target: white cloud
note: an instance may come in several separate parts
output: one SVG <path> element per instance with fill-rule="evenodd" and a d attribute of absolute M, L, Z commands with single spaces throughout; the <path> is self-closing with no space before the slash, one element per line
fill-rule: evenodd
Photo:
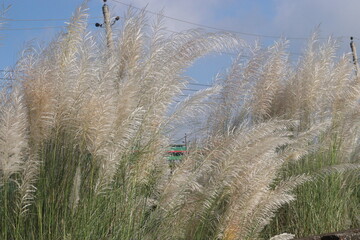
<path fill-rule="evenodd" d="M 360 31 L 356 26 L 356 22 L 358 21 L 358 10 L 360 7 L 360 1 L 356 0 L 341 0 L 343 1 L 335 0 L 303 0 L 299 1 L 277 0 L 275 2 L 277 6 L 276 16 L 274 18 L 274 27 L 290 34 L 307 34 L 312 27 L 313 29 L 316 25 L 321 24 L 321 28 L 324 35 L 347 36 L 354 34 L 359 35 Z"/>

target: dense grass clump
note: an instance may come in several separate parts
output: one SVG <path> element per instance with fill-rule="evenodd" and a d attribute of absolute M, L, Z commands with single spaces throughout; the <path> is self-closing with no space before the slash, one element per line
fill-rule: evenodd
<path fill-rule="evenodd" d="M 13 82 L 2 92 L 0 110 L 0 193 L 1 239 L 196 239 L 259 239 L 277 235 L 274 239 L 291 239 L 293 235 L 280 233 L 289 232 L 301 236 L 308 234 L 359 226 L 359 199 L 358 118 L 359 80 L 354 74 L 348 55 L 335 58 L 336 42 L 331 39 L 320 46 L 315 33 L 297 66 L 290 65 L 287 56 L 287 42 L 282 40 L 267 49 L 248 45 L 236 35 L 229 33 L 210 33 L 200 30 L 191 30 L 170 35 L 164 33 L 161 16 L 150 27 L 144 13 L 127 12 L 122 30 L 114 37 L 113 47 L 87 31 L 87 14 L 82 5 L 74 15 L 66 31 L 62 33 L 44 49 L 27 48 L 14 69 Z M 223 51 L 241 52 L 227 72 L 218 76 L 215 86 L 198 92 L 174 106 L 175 99 L 188 82 L 184 72 L 197 59 L 209 53 Z M 189 117 L 202 123 L 194 126 L 198 135 L 184 159 L 170 170 L 165 153 L 170 143 L 169 133 L 182 124 L 189 124 Z M 240 59 L 243 52 L 251 56 L 247 61 Z"/>
<path fill-rule="evenodd" d="M 319 43 L 316 32 L 309 41 L 303 55 L 295 66 L 289 64 L 286 51 L 287 41 L 281 41 L 265 50 L 258 48 L 254 48 L 252 57 L 245 63 L 237 59 L 225 75 L 218 78 L 219 84 L 223 86 L 219 96 L 221 103 L 210 114 L 208 125 L 211 132 L 223 133 L 231 129 L 236 129 L 245 123 L 252 126 L 275 119 L 294 120 L 298 122 L 298 126 L 292 129 L 294 135 L 300 138 L 311 129 L 315 134 L 310 137 L 311 141 L 306 140 L 308 154 L 304 156 L 300 154 L 295 161 L 287 162 L 279 173 L 279 179 L 287 178 L 301 174 L 311 175 L 312 181 L 296 188 L 297 200 L 290 204 L 282 207 L 277 214 L 274 220 L 266 229 L 263 236 L 268 237 L 276 233 L 287 232 L 295 233 L 298 237 L 359 227 L 359 129 L 358 120 L 359 82 L 358 78 L 353 72 L 353 66 L 348 55 L 336 58 L 335 54 L 337 47 L 336 41 L 330 38 L 324 43 Z M 325 131 L 320 131 L 315 129 L 326 123 Z"/>

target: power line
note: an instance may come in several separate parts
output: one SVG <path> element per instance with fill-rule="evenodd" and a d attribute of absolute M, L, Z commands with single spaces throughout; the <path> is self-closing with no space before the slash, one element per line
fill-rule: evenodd
<path fill-rule="evenodd" d="M 164 17 L 173 20 L 193 25 L 201 27 L 215 30 L 220 31 L 226 31 L 235 33 L 243 35 L 253 36 L 267 38 L 271 38 L 278 39 L 283 36 L 266 35 L 250 33 L 241 32 L 229 29 L 220 28 L 202 24 L 197 23 L 177 18 L 172 17 L 162 14 L 160 15 Z M 68 21 L 68 18 L 59 18 L 37 19 L 18 19 L 2 18 L 6 21 L 16 22 L 20 21 L 25 22 L 31 22 L 38 21 L 36 22 L 49 21 Z M 0 28 L 0 30 L 6 31 L 27 30 L 38 30 L 42 29 L 61 28 L 67 26 L 47 26 L 43 27 L 20 28 Z M 133 5 L 122 2 L 118 0 L 111 0 L 113 1 L 129 7 L 136 8 L 134 9 L 142 10 L 141 8 L 133 6 Z M 308 40 L 308 37 L 287 37 L 287 39 L 300 40 Z M 144 11 L 154 15 L 158 15 L 160 14 L 149 10 L 144 10 Z M 166 31 L 174 33 L 179 33 L 178 31 L 168 30 L 170 29 L 164 29 Z M 103 17 L 88 17 L 88 19 L 99 19 Z M 293 55 L 302 55 L 297 53 L 293 53 Z M 341 36 L 338 38 L 344 38 L 347 36 Z M 354 37 L 354 39 L 360 39 L 360 38 Z M 328 39 L 326 38 L 318 38 L 321 39 Z"/>
<path fill-rule="evenodd" d="M 0 31 L 11 31 L 28 30 L 37 30 L 50 29 L 54 29 L 63 28 L 67 26 L 45 26 L 43 27 L 36 27 L 20 28 L 0 28 Z"/>
<path fill-rule="evenodd" d="M 192 89 L 186 88 L 181 90 L 185 91 L 189 91 L 196 92 L 200 90 L 196 89 Z"/>
<path fill-rule="evenodd" d="M 190 82 L 187 84 L 197 86 L 209 87 L 212 87 L 212 85 L 204 84 Z M 198 89 L 186 88 L 181 90 L 188 91 L 194 91 L 192 92 L 200 91 Z M 15 80 L 15 78 L 8 78 L 0 77 L 0 80 Z M 15 72 L 12 70 L 0 70 L 0 72 Z M 181 94 L 183 95 L 178 95 L 181 96 L 188 96 L 190 95 Z"/>
<path fill-rule="evenodd" d="M 244 32 L 236 31 L 228 29 L 220 28 L 198 23 L 193 22 L 177 18 L 165 15 L 161 13 L 156 13 L 156 12 L 144 9 L 144 10 L 138 7 L 133 6 L 133 5 L 122 2 L 118 0 L 111 0 L 113 1 L 123 5 L 147 12 L 154 15 L 160 15 L 166 18 L 176 21 L 196 26 L 204 28 L 206 28 L 218 31 L 225 31 L 235 33 L 242 35 L 255 37 L 268 38 L 278 39 L 283 37 L 284 36 L 267 35 L 259 34 Z M 297 40 L 307 40 L 310 38 L 306 37 L 286 37 L 286 39 Z M 342 36 L 339 38 L 343 38 L 346 36 Z M 326 38 L 318 38 L 321 39 L 328 39 Z"/>
<path fill-rule="evenodd" d="M 190 82 L 187 84 L 197 86 L 211 87 L 212 87 L 212 85 L 204 84 L 196 83 L 192 83 Z"/>
<path fill-rule="evenodd" d="M 66 25 L 62 26 L 52 26 L 36 27 L 32 27 L 16 28 L 0 28 L 0 31 L 15 31 L 32 30 L 37 30 L 50 29 L 54 29 L 65 28 L 68 26 Z M 90 23 L 88 24 L 92 24 L 94 23 Z"/>
<path fill-rule="evenodd" d="M 210 29 L 220 31 L 226 31 L 248 36 L 268 38 L 272 38 L 277 39 L 282 38 L 282 36 L 268 35 L 252 33 L 236 31 L 234 30 L 215 27 L 203 24 L 201 24 L 182 19 L 177 18 L 169 16 L 152 11 L 148 10 L 144 10 L 144 11 L 154 15 L 160 15 L 164 17 L 172 20 L 177 21 L 196 26 Z M 57 18 L 35 19 L 21 19 L 3 18 L 4 21 L 15 22 L 37 22 L 60 21 L 69 21 L 69 18 Z M 17 30 L 32 30 L 43 29 L 56 28 L 60 28 L 63 26 L 50 26 L 46 27 L 42 27 L 24 28 L 4 28 L 0 29 L 1 30 L 10 30 L 8 31 Z M 122 2 L 118 0 L 111 0 L 123 5 L 137 9 L 142 10 L 141 8 L 133 6 L 133 5 Z M 287 37 L 287 39 L 300 40 L 308 40 L 308 37 Z M 103 17 L 97 16 L 95 17 L 88 17 L 88 19 L 100 19 Z M 174 33 L 178 33 L 178 32 L 170 30 L 165 30 Z M 348 36 L 341 36 L 338 38 L 344 38 Z M 360 38 L 354 37 L 354 39 L 360 39 Z M 318 38 L 321 39 L 328 39 L 326 38 Z"/>
<path fill-rule="evenodd" d="M 238 56 L 238 54 L 237 53 L 225 52 L 218 52 L 222 54 L 229 55 Z M 302 53 L 290 52 L 289 51 L 289 55 L 300 56 L 304 55 Z M 182 32 L 176 31 L 175 31 L 167 29 L 162 29 L 165 31 L 177 34 L 180 33 Z M 252 57 L 248 55 L 247 55 L 241 55 L 241 59 L 242 58 L 248 59 Z"/>
<path fill-rule="evenodd" d="M 13 22 L 38 22 L 47 21 L 45 22 L 54 21 L 69 21 L 70 18 L 56 18 L 40 19 L 16 19 L 6 18 L 2 18 L 2 20 L 6 22 L 6 21 Z M 103 17 L 101 17 L 88 17 L 88 19 L 99 19 Z"/>

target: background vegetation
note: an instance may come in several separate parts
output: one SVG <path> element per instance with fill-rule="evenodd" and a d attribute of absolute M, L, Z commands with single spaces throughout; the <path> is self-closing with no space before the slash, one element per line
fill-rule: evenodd
<path fill-rule="evenodd" d="M 87 32 L 87 14 L 83 5 L 77 11 L 67 29 L 44 49 L 36 49 L 30 46 L 25 49 L 14 70 L 13 81 L 2 91 L 0 111 L 0 191 L 1 239 L 250 239 L 261 239 L 287 232 L 301 236 L 359 226 L 359 117 L 359 80 L 354 73 L 349 56 L 336 57 L 336 41 L 330 39 L 320 44 L 315 33 L 297 64 L 293 65 L 288 61 L 287 40 L 282 40 L 267 49 L 248 44 L 232 33 L 210 33 L 195 29 L 170 35 L 164 33 L 161 15 L 154 24 L 149 24 L 144 12 L 134 13 L 130 8 L 122 29 L 114 38 L 115 45 L 109 49 L 104 39 Z M 174 98 L 180 94 L 187 81 L 184 72 L 196 59 L 209 53 L 231 51 L 240 53 L 227 72 L 218 76 L 213 87 L 199 92 L 174 106 Z M 173 129 L 192 122 L 199 136 L 181 163 L 171 173 L 165 154 Z M 292 234 L 282 234 L 272 239 L 290 239 Z M 243 53 L 251 56 L 246 62 L 241 57 Z"/>

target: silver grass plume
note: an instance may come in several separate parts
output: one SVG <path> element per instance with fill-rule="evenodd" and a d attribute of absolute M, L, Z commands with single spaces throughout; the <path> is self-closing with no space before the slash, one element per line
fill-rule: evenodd
<path fill-rule="evenodd" d="M 24 167 L 24 164 L 27 158 L 28 149 L 27 122 L 27 112 L 23 102 L 23 98 L 18 87 L 13 87 L 11 94 L 4 91 L 1 93 L 0 118 L 0 174 L 1 183 L 7 182 L 12 175 L 16 173 L 21 173 Z"/>
<path fill-rule="evenodd" d="M 281 168 L 286 161 L 282 152 L 278 152 L 278 147 L 296 143 L 296 139 L 290 139 L 288 129 L 293 123 L 286 121 L 275 121 L 254 126 L 251 130 L 245 126 L 235 132 L 231 132 L 226 136 L 212 138 L 213 144 L 207 149 L 202 150 L 202 153 L 194 153 L 187 156 L 174 172 L 159 199 L 158 207 L 164 212 L 165 216 L 177 216 L 168 220 L 164 225 L 174 226 L 171 232 L 165 232 L 160 236 L 164 239 L 179 238 L 188 238 L 193 234 L 192 229 L 206 218 L 207 214 L 213 214 L 218 222 L 213 224 L 217 227 L 217 235 L 226 239 L 243 239 L 247 237 L 255 239 L 264 226 L 268 224 L 275 211 L 284 204 L 293 200 L 292 189 L 308 180 L 308 176 L 300 176 L 292 178 L 279 184 L 277 188 L 271 190 L 270 185 L 275 181 Z M 226 204 L 226 210 L 223 212 L 213 207 L 224 200 Z"/>
<path fill-rule="evenodd" d="M 136 149 L 132 149 L 133 144 L 137 134 L 143 118 L 143 112 L 141 108 L 133 110 L 135 111 L 129 115 L 127 119 L 123 119 L 120 125 L 115 125 L 115 131 L 109 135 L 105 142 L 98 148 L 94 155 L 99 162 L 100 169 L 99 170 L 99 174 L 95 190 L 96 193 L 101 193 L 105 190 L 109 188 L 109 186 L 113 180 L 113 178 L 120 163 L 124 160 L 121 159 L 128 154 L 130 154 Z"/>
<path fill-rule="evenodd" d="M 255 80 L 256 81 L 250 102 L 251 116 L 255 121 L 262 121 L 270 117 L 272 111 L 276 111 L 273 107 L 277 102 L 277 104 L 281 103 L 281 99 L 280 101 L 276 99 L 279 95 L 282 95 L 281 86 L 286 76 L 287 71 L 287 67 L 288 57 L 285 51 L 288 43 L 284 40 L 276 43 L 271 47 L 267 50 L 266 55 L 267 60 L 263 66 L 259 69 L 260 73 L 259 79 Z"/>
<path fill-rule="evenodd" d="M 212 97 L 221 91 L 221 86 L 215 86 L 213 87 L 204 89 L 199 91 L 176 104 L 170 115 L 164 124 L 164 126 L 168 126 L 172 129 L 179 128 L 185 124 L 188 129 L 193 121 L 193 125 L 197 125 L 206 120 L 198 117 L 200 116 L 205 116 L 208 111 L 217 103 L 211 99 Z"/>
<path fill-rule="evenodd" d="M 42 61 L 45 50 L 37 50 L 33 47 L 29 46 L 23 52 L 21 57 L 16 66 L 16 78 L 20 80 L 22 85 L 25 103 L 28 108 L 29 124 L 30 140 L 33 144 L 38 146 L 41 142 L 49 136 L 50 131 L 54 124 L 54 107 L 56 103 L 54 98 L 55 92 L 50 71 L 49 66 Z M 46 63 L 47 59 L 44 59 Z"/>
<path fill-rule="evenodd" d="M 30 206 L 34 203 L 35 199 L 35 194 L 37 190 L 36 185 L 36 181 L 38 177 L 39 172 L 41 163 L 40 163 L 36 154 L 30 154 L 24 165 L 23 171 L 20 178 L 17 182 L 18 187 L 18 191 L 17 208 L 19 215 L 25 215 L 28 211 Z"/>
<path fill-rule="evenodd" d="M 70 209 L 71 207 L 72 211 L 75 211 L 76 208 L 80 199 L 80 195 L 81 179 L 81 167 L 79 166 L 77 166 L 73 182 L 73 184 L 70 197 Z"/>
<path fill-rule="evenodd" d="M 289 240 L 294 239 L 295 235 L 293 234 L 284 233 L 280 234 L 270 238 L 270 240 Z"/>

